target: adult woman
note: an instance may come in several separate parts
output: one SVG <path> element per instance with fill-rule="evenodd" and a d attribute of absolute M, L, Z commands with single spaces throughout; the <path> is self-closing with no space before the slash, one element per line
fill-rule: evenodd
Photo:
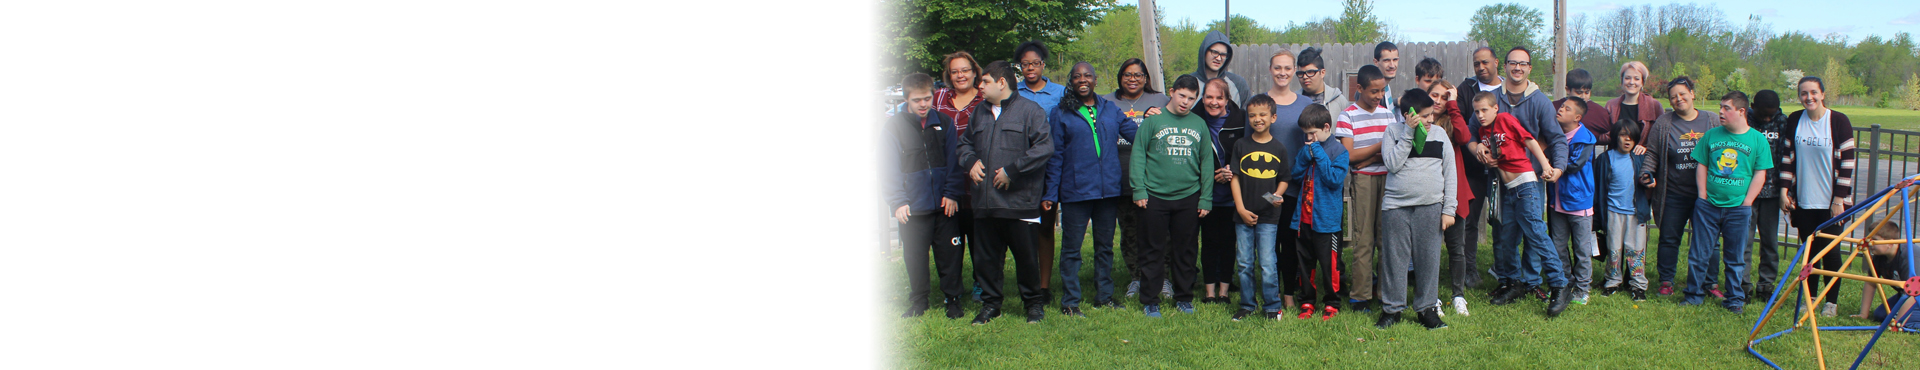
<path fill-rule="evenodd" d="M 976 60 L 966 50 L 944 55 L 943 64 L 946 68 L 943 76 L 949 86 L 934 91 L 934 110 L 951 118 L 955 125 L 955 140 L 968 129 L 971 115 L 977 105 L 984 101 L 984 95 L 978 89 L 977 83 L 979 75 L 982 71 Z M 958 220 L 960 235 L 970 243 L 973 229 L 973 222 L 971 201 L 963 195 L 958 201 L 960 209 L 953 217 Z M 979 278 L 976 274 L 972 297 L 976 301 L 980 301 L 981 289 L 979 285 Z"/>
<path fill-rule="evenodd" d="M 1112 102 L 1137 126 L 1148 116 L 1156 114 L 1171 100 L 1166 94 L 1154 90 L 1149 83 L 1154 79 L 1149 73 L 1144 62 L 1138 58 L 1131 58 L 1123 62 L 1118 69 L 1116 79 L 1119 83 L 1115 91 L 1101 97 Z M 1116 211 L 1120 227 L 1120 249 L 1132 280 L 1127 287 L 1125 296 L 1132 297 L 1139 293 L 1142 274 L 1138 269 L 1141 263 L 1139 252 L 1138 208 L 1131 201 L 1123 201 Z M 1123 174 L 1129 173 L 1133 142 L 1123 137 L 1117 146 Z M 1163 296 L 1172 296 L 1171 283 L 1167 282 L 1160 288 Z M 1122 181 L 1123 194 L 1131 194 L 1133 190 L 1130 182 Z M 1148 286 L 1149 294 L 1153 288 Z"/>
<path fill-rule="evenodd" d="M 1824 83 L 1817 77 L 1807 76 L 1797 82 L 1798 97 L 1804 109 L 1790 114 L 1780 134 L 1793 136 L 1784 142 L 1786 149 L 1780 155 L 1778 184 L 1782 192 L 1781 207 L 1789 212 L 1789 223 L 1798 230 L 1799 240 L 1805 241 L 1814 234 L 1817 225 L 1841 214 L 1852 203 L 1853 195 L 1852 185 L 1855 166 L 1853 129 L 1847 116 L 1824 106 Z M 1839 287 L 1832 287 L 1819 311 L 1824 317 L 1836 316 Z M 1830 253 L 1815 263 L 1818 268 L 1832 270 L 1841 266 L 1839 255 Z M 1832 242 L 1829 238 L 1814 239 L 1814 253 Z M 1817 231 L 1838 236 L 1842 231 L 1838 224 Z"/>
<path fill-rule="evenodd" d="M 1621 97 L 1608 102 L 1606 107 L 1615 119 L 1632 119 L 1641 123 L 1641 132 L 1643 136 L 1634 140 L 1637 144 L 1634 150 L 1635 155 L 1645 155 L 1645 134 L 1649 133 L 1652 121 L 1659 117 L 1663 110 L 1661 103 L 1642 91 L 1648 72 L 1646 65 L 1638 61 L 1628 61 L 1621 66 Z"/>

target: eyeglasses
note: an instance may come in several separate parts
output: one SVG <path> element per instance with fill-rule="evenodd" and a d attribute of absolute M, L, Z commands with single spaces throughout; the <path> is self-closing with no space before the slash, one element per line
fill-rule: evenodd
<path fill-rule="evenodd" d="M 1144 73 L 1123 73 L 1120 77 L 1129 78 L 1143 78 L 1147 75 Z"/>
<path fill-rule="evenodd" d="M 1038 68 L 1045 65 L 1044 61 L 1036 60 L 1032 60 L 1030 61 L 1022 61 L 1018 63 L 1025 68 Z"/>
<path fill-rule="evenodd" d="M 1208 49 L 1207 52 L 1210 56 L 1228 57 L 1231 55 L 1228 53 L 1222 52 L 1211 49 Z"/>
<path fill-rule="evenodd" d="M 1295 73 L 1297 77 L 1307 77 L 1311 76 L 1316 75 L 1324 71 L 1324 69 L 1314 69 L 1312 70 L 1302 70 Z"/>
<path fill-rule="evenodd" d="M 1530 66 L 1530 61 L 1522 61 L 1510 60 L 1505 63 L 1510 66 Z"/>
<path fill-rule="evenodd" d="M 958 68 L 956 69 L 950 69 L 949 72 L 952 73 L 972 73 L 974 69 L 970 68 Z"/>

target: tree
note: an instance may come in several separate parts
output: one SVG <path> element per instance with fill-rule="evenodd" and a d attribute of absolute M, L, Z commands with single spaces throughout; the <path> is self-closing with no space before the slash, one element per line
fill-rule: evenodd
<path fill-rule="evenodd" d="M 1466 41 L 1485 40 L 1494 50 L 1506 50 L 1516 46 L 1527 46 L 1530 50 L 1541 44 L 1537 40 L 1536 36 L 1545 26 L 1543 15 L 1539 10 L 1515 3 L 1505 3 L 1483 6 L 1477 11 L 1471 19 L 1470 31 Z"/>
<path fill-rule="evenodd" d="M 1909 109 L 1916 110 L 1920 110 L 1920 74 L 1910 73 L 1903 90 L 1903 96 L 1904 106 Z"/>
<path fill-rule="evenodd" d="M 1096 91 L 1109 91 L 1117 87 L 1116 68 L 1124 61 L 1131 58 L 1144 58 L 1141 46 L 1140 20 L 1137 5 L 1123 5 L 1104 11 L 1097 21 L 1071 34 L 1072 42 L 1053 48 L 1057 63 L 1051 63 L 1047 70 L 1049 78 L 1055 81 L 1067 81 L 1067 76 L 1071 71 L 1072 63 L 1087 61 L 1093 65 L 1098 76 Z"/>
<path fill-rule="evenodd" d="M 909 71 L 941 71 L 940 56 L 956 51 L 968 50 L 983 63 L 993 60 L 1013 60 L 1013 48 L 1024 41 L 1040 40 L 1056 47 L 1068 41 L 1069 32 L 1081 29 L 1114 4 L 1114 0 L 1058 0 L 1034 1 L 1014 6 L 995 0 L 885 0 L 882 9 L 895 15 L 886 19 L 881 27 L 882 37 L 886 38 L 883 53 L 891 61 L 882 71 L 888 75 L 897 75 Z"/>
<path fill-rule="evenodd" d="M 1373 0 L 1343 0 L 1343 10 L 1337 24 L 1337 41 L 1344 43 L 1376 43 L 1384 40 L 1384 26 L 1373 11 Z"/>
<path fill-rule="evenodd" d="M 1829 55 L 1825 68 L 1820 77 L 1826 89 L 1826 96 L 1831 97 L 1856 97 L 1864 95 L 1867 91 L 1866 87 L 1860 84 L 1858 78 L 1854 76 L 1846 64 L 1837 58 Z"/>

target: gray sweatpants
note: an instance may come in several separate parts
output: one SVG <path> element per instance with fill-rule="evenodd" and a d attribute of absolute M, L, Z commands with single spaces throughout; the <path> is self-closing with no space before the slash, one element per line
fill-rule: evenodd
<path fill-rule="evenodd" d="M 1438 306 L 1438 281 L 1442 249 L 1441 204 L 1404 207 L 1382 211 L 1379 226 L 1382 266 L 1405 266 L 1411 263 L 1414 267 L 1414 312 Z M 1407 310 L 1408 283 L 1406 274 L 1390 273 L 1379 276 L 1384 290 L 1378 295 L 1383 305 L 1383 313 L 1398 313 Z"/>
<path fill-rule="evenodd" d="M 1577 216 L 1555 211 L 1548 211 L 1550 235 L 1557 250 L 1562 252 L 1563 261 L 1569 268 L 1569 281 L 1573 297 L 1583 297 L 1589 295 L 1592 279 L 1592 258 L 1597 252 L 1596 238 L 1591 226 L 1592 216 Z M 1569 240 L 1573 243 L 1570 249 Z"/>

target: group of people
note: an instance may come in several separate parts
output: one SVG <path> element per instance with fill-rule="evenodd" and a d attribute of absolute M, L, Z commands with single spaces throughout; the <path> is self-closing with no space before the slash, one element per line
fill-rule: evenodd
<path fill-rule="evenodd" d="M 1010 252 L 1027 321 L 1041 321 L 1052 297 L 1055 222 L 1059 227 L 1060 314 L 1082 316 L 1081 246 L 1092 227 L 1093 308 L 1124 309 L 1113 274 L 1115 230 L 1131 281 L 1124 288 L 1147 317 L 1161 317 L 1163 296 L 1181 313 L 1195 313 L 1194 303 L 1228 303 L 1232 287 L 1241 292 L 1231 320 L 1256 316 L 1330 319 L 1342 311 L 1379 311 L 1376 327 L 1394 326 L 1409 309 L 1426 329 L 1445 327 L 1439 289 L 1445 281 L 1454 313 L 1469 316 L 1467 288 L 1482 284 L 1477 248 L 1491 225 L 1495 280 L 1487 304 L 1506 305 L 1532 298 L 1544 301 L 1550 318 L 1598 293 L 1644 300 L 1651 285 L 1643 268 L 1649 223 L 1659 226 L 1657 294 L 1672 295 L 1680 240 L 1688 223 L 1693 224 L 1682 305 L 1700 305 L 1710 296 L 1736 314 L 1756 295 L 1769 295 L 1780 281 L 1776 238 L 1760 237 L 1758 272 L 1746 268 L 1751 235 L 1776 231 L 1783 211 L 1805 241 L 1818 225 L 1852 205 L 1853 132 L 1845 114 L 1826 108 L 1822 80 L 1807 76 L 1796 85 L 1801 110 L 1784 114 L 1776 91 L 1718 95 L 1718 112 L 1695 108 L 1695 84 L 1683 75 L 1650 87 L 1646 65 L 1628 61 L 1620 70 L 1622 95 L 1602 105 L 1591 100 L 1593 75 L 1577 69 L 1559 77 L 1569 95 L 1556 101 L 1530 80 L 1532 50 L 1479 48 L 1472 55 L 1474 76 L 1448 83 L 1440 61 L 1429 57 L 1414 64 L 1413 88 L 1391 91 L 1401 66 L 1397 46 L 1386 41 L 1373 48 L 1373 64 L 1358 68 L 1356 93 L 1344 93 L 1316 47 L 1265 55 L 1273 81 L 1260 92 L 1226 68 L 1236 57 L 1224 34 L 1213 32 L 1201 43 L 1197 71 L 1175 77 L 1166 92 L 1154 91 L 1146 64 L 1131 58 L 1110 72 L 1119 88 L 1103 96 L 1094 91 L 1102 71 L 1087 62 L 1072 63 L 1065 86 L 1044 77 L 1050 54 L 1045 44 L 1031 41 L 1016 48 L 1015 60 L 980 64 L 966 51 L 945 55 L 941 74 L 948 87 L 935 89 L 932 77 L 917 72 L 904 77 L 905 107 L 883 126 L 884 192 L 899 227 L 910 291 L 904 318 L 929 310 L 929 258 L 937 271 L 947 318 L 965 317 L 962 256 L 972 257 L 976 325 L 1001 315 L 1004 262 Z M 1666 93 L 1670 109 L 1643 91 L 1649 87 Z M 1820 313 L 1834 316 L 1837 297 L 1830 293 Z M 1837 269 L 1837 255 L 1816 264 Z"/>

